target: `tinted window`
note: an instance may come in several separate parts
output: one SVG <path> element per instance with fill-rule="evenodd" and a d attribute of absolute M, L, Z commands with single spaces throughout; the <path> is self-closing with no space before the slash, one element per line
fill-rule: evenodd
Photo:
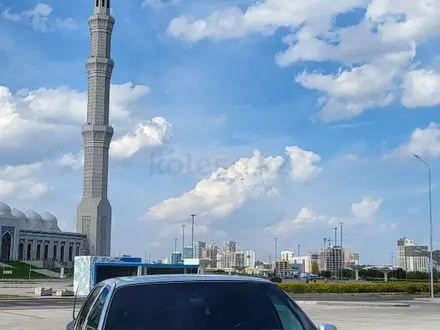
<path fill-rule="evenodd" d="M 86 330 L 93 329 L 97 329 L 99 325 L 99 323 L 105 303 L 107 299 L 108 295 L 110 291 L 108 287 L 105 287 L 101 292 L 93 305 L 90 310 L 87 321 L 86 326 Z"/>
<path fill-rule="evenodd" d="M 99 293 L 102 288 L 102 286 L 95 286 L 89 294 L 80 311 L 77 318 L 75 325 L 75 329 L 82 329 L 91 306 L 95 300 L 95 299 Z"/>
<path fill-rule="evenodd" d="M 157 330 L 271 330 L 277 329 L 296 330 L 312 330 L 316 329 L 298 307 L 290 301 L 287 297 L 276 285 L 263 283 L 241 282 L 185 282 L 181 283 L 151 284 L 135 285 L 118 289 L 113 296 L 111 303 L 105 328 L 107 330 L 142 330 L 146 329 Z"/>

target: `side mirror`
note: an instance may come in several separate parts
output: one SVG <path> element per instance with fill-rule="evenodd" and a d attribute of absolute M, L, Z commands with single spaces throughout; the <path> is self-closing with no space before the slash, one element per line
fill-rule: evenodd
<path fill-rule="evenodd" d="M 337 330 L 337 327 L 335 325 L 331 324 L 323 324 L 319 325 L 318 329 L 321 330 Z"/>

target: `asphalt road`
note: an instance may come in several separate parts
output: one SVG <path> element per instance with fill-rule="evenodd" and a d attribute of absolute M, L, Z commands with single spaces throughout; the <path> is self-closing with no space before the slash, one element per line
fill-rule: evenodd
<path fill-rule="evenodd" d="M 30 298 L 28 299 L 20 299 L 0 300 L 0 310 L 16 310 L 39 309 L 60 309 L 73 308 L 74 303 L 74 299 L 68 298 L 56 299 L 58 298 Z M 78 311 L 85 298 L 79 298 L 76 302 L 76 308 Z"/>

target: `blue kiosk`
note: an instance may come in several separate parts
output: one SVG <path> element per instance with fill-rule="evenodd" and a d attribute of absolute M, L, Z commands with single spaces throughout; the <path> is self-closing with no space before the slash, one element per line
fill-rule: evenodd
<path fill-rule="evenodd" d="M 131 257 L 111 257 L 89 256 L 79 256 L 75 257 L 74 276 L 74 291 L 78 296 L 86 295 L 90 292 L 94 285 L 106 279 L 110 278 L 126 276 L 156 275 L 161 274 L 197 274 L 199 271 L 199 259 L 185 259 L 183 263 L 175 264 L 144 263 L 141 258 Z"/>

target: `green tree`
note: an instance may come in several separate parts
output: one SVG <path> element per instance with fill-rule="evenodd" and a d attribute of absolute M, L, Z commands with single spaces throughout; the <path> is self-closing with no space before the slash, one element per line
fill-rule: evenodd
<path fill-rule="evenodd" d="M 313 261 L 311 269 L 312 274 L 318 275 L 319 273 L 319 266 L 317 262 L 315 261 Z"/>

